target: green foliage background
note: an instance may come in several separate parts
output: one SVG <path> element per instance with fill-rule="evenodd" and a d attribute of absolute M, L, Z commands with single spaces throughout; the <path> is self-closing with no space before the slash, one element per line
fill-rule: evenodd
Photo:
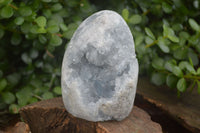
<path fill-rule="evenodd" d="M 200 50 L 200 19 L 198 19 L 200 14 L 200 0 L 187 0 L 183 1 L 179 0 L 111 0 L 107 1 L 89 0 L 24 0 L 19 1 L 7 0 L 0 0 L 0 110 L 8 108 L 13 113 L 17 113 L 20 107 L 41 100 L 50 98 L 61 95 L 60 78 L 62 58 L 66 47 L 73 33 L 82 21 L 93 13 L 103 9 L 110 9 L 119 12 L 128 23 L 134 37 L 135 45 L 140 67 L 140 75 L 145 75 L 150 77 L 152 82 L 157 85 L 165 84 L 172 88 L 177 89 L 178 96 L 188 88 L 194 89 L 200 93 L 200 70 L 199 66 Z"/>

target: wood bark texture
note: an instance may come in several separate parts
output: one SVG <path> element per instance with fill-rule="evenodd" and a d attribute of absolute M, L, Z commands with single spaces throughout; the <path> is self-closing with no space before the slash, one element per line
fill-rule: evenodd
<path fill-rule="evenodd" d="M 138 84 L 137 94 L 142 96 L 143 98 L 149 102 L 154 104 L 162 110 L 164 111 L 171 116 L 179 123 L 189 130 L 194 133 L 200 133 L 200 95 L 198 94 L 196 89 L 193 90 L 193 92 L 189 92 L 189 91 L 182 94 L 180 98 L 177 97 L 177 93 L 175 88 L 174 90 L 168 88 L 167 86 L 161 86 L 159 87 L 151 84 L 147 78 L 140 78 Z M 190 88 L 186 89 L 189 90 L 189 89 Z"/>
<path fill-rule="evenodd" d="M 24 107 L 20 110 L 20 114 L 24 121 L 29 125 L 31 132 L 32 133 L 162 133 L 162 131 L 161 126 L 157 123 L 153 122 L 150 117 L 146 112 L 139 108 L 135 106 L 133 107 L 132 111 L 129 116 L 125 119 L 121 121 L 116 121 L 96 122 L 92 122 L 77 118 L 68 113 L 64 107 L 63 102 L 61 97 L 57 98 L 55 98 L 38 102 Z"/>

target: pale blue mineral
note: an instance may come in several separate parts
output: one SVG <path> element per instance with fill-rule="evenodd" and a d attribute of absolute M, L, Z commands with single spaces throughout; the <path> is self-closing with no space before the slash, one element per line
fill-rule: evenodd
<path fill-rule="evenodd" d="M 132 109 L 135 97 L 138 75 L 138 62 L 136 57 L 133 38 L 130 30 L 126 23 L 120 15 L 113 11 L 106 10 L 95 13 L 82 22 L 74 34 L 66 50 L 63 61 L 62 68 L 62 76 L 61 80 L 62 84 L 62 95 L 64 104 L 68 112 L 72 114 L 73 116 L 92 121 L 121 120 L 128 116 Z"/>

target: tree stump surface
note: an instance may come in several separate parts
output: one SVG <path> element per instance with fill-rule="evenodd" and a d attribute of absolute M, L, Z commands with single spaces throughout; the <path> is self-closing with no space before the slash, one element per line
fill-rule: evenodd
<path fill-rule="evenodd" d="M 172 90 L 165 86 L 161 86 L 159 87 L 151 84 L 147 78 L 140 78 L 138 84 L 137 94 L 141 95 L 144 99 L 154 104 L 166 112 L 171 116 L 178 122 L 186 128 L 192 132 L 196 133 L 200 133 L 200 96 L 197 92 L 197 90 L 193 90 L 193 92 L 187 92 L 183 94 L 180 95 L 182 95 L 179 99 L 177 96 L 176 89 Z"/>
<path fill-rule="evenodd" d="M 0 133 L 30 133 L 30 131 L 29 127 L 26 123 L 22 122 L 17 122 L 15 125 L 7 127 L 6 129 L 2 131 L 0 129 Z"/>
<path fill-rule="evenodd" d="M 150 117 L 146 112 L 139 108 L 135 106 L 134 106 L 132 111 L 129 116 L 125 119 L 121 121 L 116 121 L 96 122 L 92 122 L 77 118 L 68 113 L 64 107 L 63 102 L 61 97 L 57 98 L 55 98 L 38 102 L 24 107 L 20 110 L 20 114 L 24 121 L 29 125 L 31 132 L 32 133 L 67 133 L 65 132 L 72 133 L 162 133 L 162 131 L 161 126 L 157 123 L 153 122 Z"/>

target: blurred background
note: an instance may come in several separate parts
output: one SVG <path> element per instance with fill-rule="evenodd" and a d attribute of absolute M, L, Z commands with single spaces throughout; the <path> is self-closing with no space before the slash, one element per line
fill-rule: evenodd
<path fill-rule="evenodd" d="M 193 91 L 200 94 L 200 67 L 199 63 L 200 53 L 200 6 L 200 0 L 111 0 L 107 1 L 91 0 L 4 0 L 0 0 L 0 111 L 2 115 L 6 112 L 17 114 L 20 108 L 24 106 L 38 101 L 55 97 L 61 96 L 60 78 L 61 74 L 61 64 L 65 49 L 78 25 L 86 18 L 97 11 L 104 10 L 113 10 L 121 14 L 129 26 L 133 35 L 134 39 L 137 57 L 139 61 L 140 71 L 140 77 L 147 77 L 149 81 L 158 86 L 164 85 L 172 88 L 171 92 L 180 97 L 184 94 Z"/>

